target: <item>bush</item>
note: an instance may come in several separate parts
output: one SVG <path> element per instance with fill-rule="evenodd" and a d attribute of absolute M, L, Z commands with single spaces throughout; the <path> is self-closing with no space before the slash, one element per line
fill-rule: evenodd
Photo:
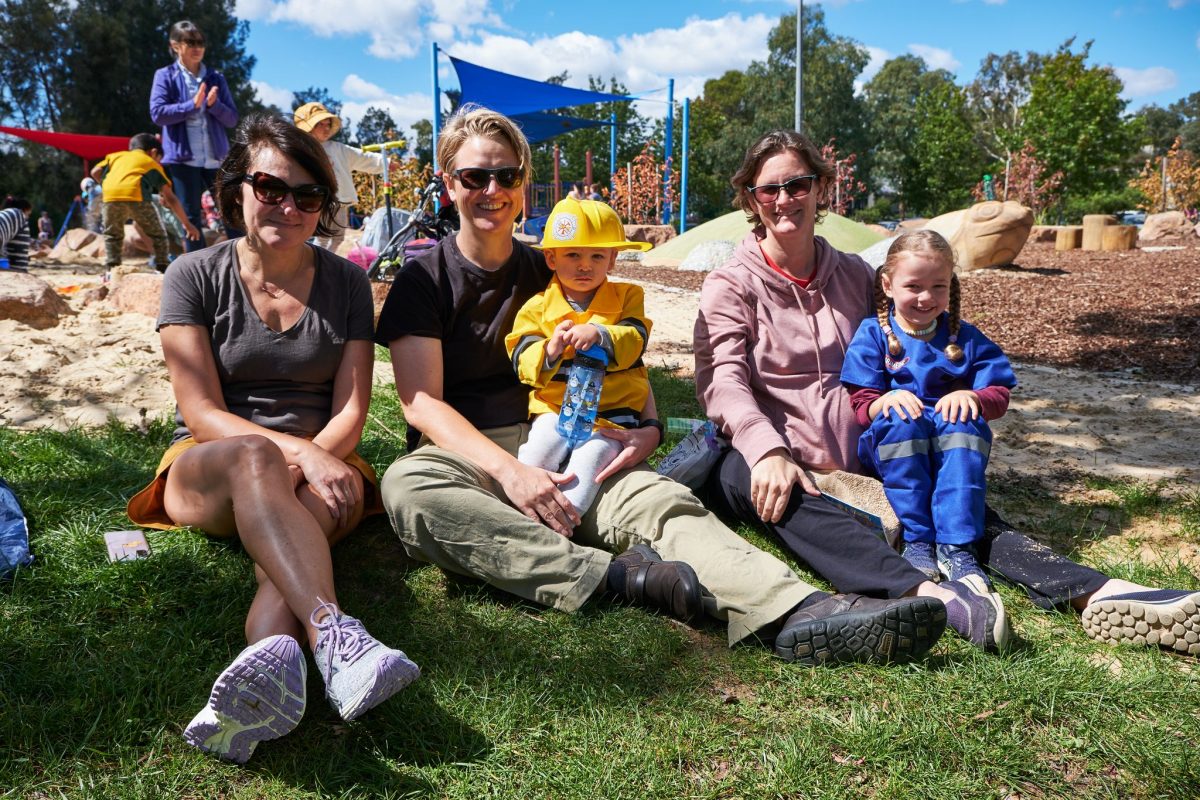
<path fill-rule="evenodd" d="M 1060 224 L 1081 224 L 1083 216 L 1087 214 L 1111 214 L 1126 209 L 1139 207 L 1144 204 L 1145 199 L 1141 192 L 1135 189 L 1126 187 L 1119 190 L 1105 191 L 1082 197 L 1068 197 L 1059 210 Z"/>
<path fill-rule="evenodd" d="M 895 206 L 890 200 L 880 199 L 874 204 L 868 207 L 859 209 L 854 212 L 852 218 L 856 221 L 863 224 L 877 224 L 884 219 L 893 219 L 897 218 L 897 212 Z"/>

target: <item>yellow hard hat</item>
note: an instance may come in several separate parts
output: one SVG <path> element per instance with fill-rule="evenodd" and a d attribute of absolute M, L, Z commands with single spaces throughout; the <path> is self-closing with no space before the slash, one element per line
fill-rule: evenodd
<path fill-rule="evenodd" d="M 648 250 L 653 246 L 649 243 L 628 241 L 625 237 L 624 228 L 616 212 L 605 203 L 592 200 L 578 200 L 567 198 L 557 203 L 547 221 L 539 249 L 554 249 L 580 247 Z"/>

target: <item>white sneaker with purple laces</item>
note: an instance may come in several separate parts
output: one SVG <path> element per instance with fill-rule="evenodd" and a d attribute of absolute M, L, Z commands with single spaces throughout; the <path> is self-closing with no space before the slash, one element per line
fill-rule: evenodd
<path fill-rule="evenodd" d="M 306 701 L 306 663 L 302 649 L 294 637 L 275 634 L 244 649 L 220 675 L 213 686 L 208 703 L 189 723 L 183 735 L 188 743 L 227 760 L 243 764 L 249 759 L 259 742 L 280 737 L 294 730 L 302 717 Z"/>
<path fill-rule="evenodd" d="M 1160 589 L 1116 595 L 1089 603 L 1083 611 L 1082 622 L 1086 632 L 1091 638 L 1108 643 L 1125 642 L 1142 645 L 1156 645 L 1189 656 L 1200 656 L 1200 592 Z"/>
<path fill-rule="evenodd" d="M 320 633 L 313 657 L 325 682 L 327 697 L 345 721 L 351 721 L 404 688 L 419 677 L 421 669 L 401 651 L 387 647 L 370 635 L 358 619 L 343 614 L 331 603 L 322 603 L 312 612 L 311 621 Z"/>

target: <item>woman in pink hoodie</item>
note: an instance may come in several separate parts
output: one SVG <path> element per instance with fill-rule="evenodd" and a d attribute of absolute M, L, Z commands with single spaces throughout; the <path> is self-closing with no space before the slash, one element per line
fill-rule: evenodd
<path fill-rule="evenodd" d="M 711 472 L 705 492 L 714 509 L 764 527 L 839 591 L 891 598 L 915 595 L 937 597 L 946 605 L 950 626 L 976 646 L 989 650 L 1003 647 L 1010 634 L 1002 602 L 984 585 L 948 581 L 934 584 L 869 529 L 822 497 L 803 470 L 860 470 L 855 448 L 863 428 L 839 379 L 847 346 L 860 322 L 872 313 L 873 271 L 860 257 L 837 251 L 814 231 L 827 209 L 833 169 L 807 137 L 793 131 L 773 131 L 752 144 L 732 181 L 736 204 L 754 225 L 728 262 L 705 280 L 694 340 L 697 391 L 702 405 L 734 445 Z M 984 542 L 980 542 L 980 562 L 995 575 L 1024 587 L 1034 603 L 1046 609 L 1072 607 L 1083 611 L 1084 627 L 1093 638 L 1156 643 L 1198 656 L 1200 646 L 1173 632 L 1178 625 L 1200 633 L 1200 592 L 1157 590 L 1115 579 L 1056 554 L 1019 533 L 988 508 Z M 1156 636 L 1136 630 L 1144 618 Z"/>

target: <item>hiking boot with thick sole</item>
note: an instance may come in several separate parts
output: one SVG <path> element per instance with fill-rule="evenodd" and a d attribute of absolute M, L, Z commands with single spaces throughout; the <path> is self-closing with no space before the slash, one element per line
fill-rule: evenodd
<path fill-rule="evenodd" d="M 286 635 L 276 635 L 257 642 L 241 652 L 216 680 L 207 705 L 188 723 L 183 735 L 188 743 L 227 760 L 243 764 L 249 759 L 259 742 L 284 736 L 297 726 L 304 712 L 306 699 L 306 663 L 302 649 L 295 639 Z"/>
<path fill-rule="evenodd" d="M 797 611 L 788 617 L 775 641 L 775 652 L 782 659 L 808 665 L 819 665 L 846 662 L 898 662 L 918 657 L 931 648 L 941 636 L 946 626 L 946 610 L 940 599 L 925 597 L 911 597 L 891 599 L 874 599 L 855 594 L 834 594 Z"/>

